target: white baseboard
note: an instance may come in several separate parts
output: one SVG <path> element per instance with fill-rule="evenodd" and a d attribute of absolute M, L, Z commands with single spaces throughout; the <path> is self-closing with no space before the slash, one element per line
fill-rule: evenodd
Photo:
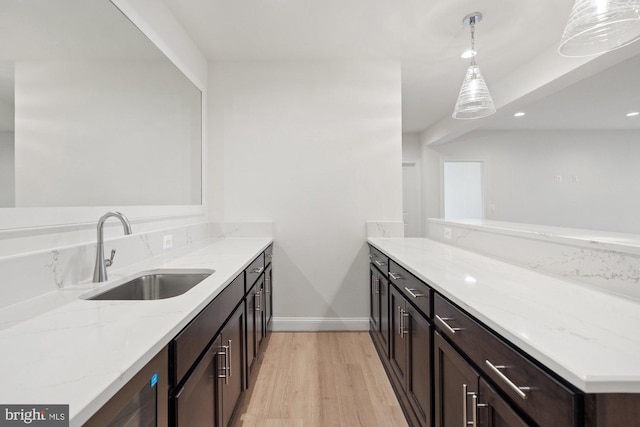
<path fill-rule="evenodd" d="M 280 317 L 274 317 L 272 320 L 272 331 L 307 331 L 311 332 L 316 331 L 365 331 L 369 330 L 369 318 L 320 318 Z"/>

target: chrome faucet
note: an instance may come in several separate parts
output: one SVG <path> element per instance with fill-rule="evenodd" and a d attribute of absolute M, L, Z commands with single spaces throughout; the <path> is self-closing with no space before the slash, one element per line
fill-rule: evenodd
<path fill-rule="evenodd" d="M 123 226 L 125 235 L 130 235 L 132 232 L 130 223 L 126 216 L 119 212 L 115 212 L 111 211 L 102 216 L 99 220 L 97 226 L 97 237 L 96 260 L 93 278 L 93 283 L 99 283 L 107 280 L 107 276 L 106 267 L 111 266 L 115 255 L 115 249 L 111 251 L 111 256 L 108 260 L 104 258 L 103 229 L 104 223 L 109 217 L 114 217 L 120 220 Z"/>

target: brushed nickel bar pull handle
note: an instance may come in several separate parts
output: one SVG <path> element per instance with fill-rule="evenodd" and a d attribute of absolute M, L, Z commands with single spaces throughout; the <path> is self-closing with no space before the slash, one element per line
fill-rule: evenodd
<path fill-rule="evenodd" d="M 498 375 L 500 379 L 504 381 L 521 399 L 526 400 L 529 396 L 524 392 L 532 389 L 529 387 L 519 387 L 508 378 L 500 369 L 507 369 L 509 366 L 499 365 L 493 365 L 489 360 L 485 360 L 486 365 L 497 375 Z"/>
<path fill-rule="evenodd" d="M 229 353 L 227 361 L 228 361 L 228 369 L 229 377 L 233 376 L 232 375 L 231 361 L 232 355 L 231 357 L 232 347 L 232 340 L 228 340 L 228 351 Z"/>
<path fill-rule="evenodd" d="M 268 276 L 266 277 L 265 278 L 265 288 L 264 292 L 267 294 L 269 294 L 271 292 L 270 289 L 270 280 Z"/>
<path fill-rule="evenodd" d="M 409 334 L 409 332 L 407 329 L 406 321 L 409 317 L 409 313 L 408 312 L 403 310 L 402 316 L 403 314 L 403 320 L 402 324 L 403 328 L 403 336 Z"/>
<path fill-rule="evenodd" d="M 468 388 L 467 384 L 463 384 L 462 389 L 463 387 L 463 423 L 462 427 L 468 427 L 468 419 L 467 404 Z"/>
<path fill-rule="evenodd" d="M 380 262 L 382 261 L 375 260 L 374 263 L 379 266 L 381 267 L 386 265 L 386 262 Z"/>
<path fill-rule="evenodd" d="M 473 393 L 472 398 L 472 425 L 473 427 L 477 427 L 478 426 L 477 422 L 478 402 L 478 395 L 475 393 Z"/>
<path fill-rule="evenodd" d="M 402 327 L 402 310 L 401 306 L 398 306 L 399 327 L 398 331 L 401 338 L 403 337 L 402 332 L 403 328 Z"/>
<path fill-rule="evenodd" d="M 463 384 L 463 427 L 469 427 L 467 426 L 477 427 L 477 399 L 478 397 L 476 392 L 469 392 L 467 384 Z M 472 421 L 468 421 L 468 411 L 467 407 L 468 401 L 467 403 L 468 396 L 472 396 L 473 401 L 472 412 Z"/>
<path fill-rule="evenodd" d="M 398 280 L 403 279 L 401 275 L 397 274 L 398 273 L 389 272 L 388 275 L 394 280 Z"/>
<path fill-rule="evenodd" d="M 222 346 L 221 349 L 222 351 L 217 352 L 216 355 L 219 356 L 224 356 L 225 358 L 224 365 L 222 368 L 218 367 L 219 370 L 224 372 L 223 374 L 219 374 L 218 373 L 217 378 L 221 379 L 224 378 L 225 380 L 225 384 L 229 383 L 228 382 L 227 377 L 227 360 L 226 362 L 227 356 L 227 351 L 225 346 Z"/>
<path fill-rule="evenodd" d="M 419 291 L 416 289 L 410 289 L 407 287 L 403 288 L 414 298 L 418 298 L 426 296 L 424 295 L 426 294 L 419 293 L 417 294 L 413 292 L 415 291 Z"/>
<path fill-rule="evenodd" d="M 369 256 L 370 259 L 376 258 L 376 254 L 372 253 L 370 253 Z"/>
<path fill-rule="evenodd" d="M 446 323 L 446 320 L 453 320 L 453 318 L 443 318 L 436 314 L 435 318 L 440 321 L 445 328 L 454 335 L 456 332 L 465 330 L 465 328 L 456 328 L 452 327 Z"/>
<path fill-rule="evenodd" d="M 254 297 L 256 301 L 255 307 L 255 311 L 261 311 L 261 307 L 260 300 L 262 292 L 261 290 L 260 292 L 256 292 L 255 296 Z"/>
<path fill-rule="evenodd" d="M 260 268 L 255 268 L 250 271 L 252 273 L 260 274 L 264 271 L 264 267 L 258 267 Z"/>

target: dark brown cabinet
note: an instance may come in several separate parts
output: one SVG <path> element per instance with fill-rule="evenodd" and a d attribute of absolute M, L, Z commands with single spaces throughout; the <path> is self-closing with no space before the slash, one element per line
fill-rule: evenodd
<path fill-rule="evenodd" d="M 264 328 L 265 336 L 268 335 L 271 329 L 271 324 L 273 316 L 273 285 L 272 287 L 273 280 L 272 267 L 270 263 L 265 270 L 264 295 L 264 322 L 265 326 Z"/>
<path fill-rule="evenodd" d="M 250 376 L 256 363 L 260 358 L 260 352 L 263 338 L 265 337 L 264 294 L 264 286 L 265 280 L 264 276 L 260 276 L 255 285 L 251 288 L 246 297 L 247 311 L 247 370 Z"/>
<path fill-rule="evenodd" d="M 453 343 L 483 377 L 492 382 L 494 386 L 507 400 L 513 409 L 525 414 L 539 426 L 578 426 L 582 424 L 578 415 L 581 406 L 580 396 L 573 390 L 563 384 L 539 366 L 517 351 L 493 332 L 455 305 L 438 294 L 434 300 L 435 325 L 439 328 L 441 335 Z"/>
<path fill-rule="evenodd" d="M 370 331 L 381 358 L 410 424 L 423 427 L 431 427 L 432 423 L 432 326 L 429 316 L 431 312 L 431 291 L 429 287 L 420 282 L 408 272 L 393 263 L 381 252 L 370 246 L 369 288 L 370 310 Z"/>
<path fill-rule="evenodd" d="M 174 426 L 216 426 L 217 409 L 216 404 L 216 393 L 217 377 L 224 374 L 220 367 L 218 353 L 220 346 L 220 338 L 208 347 L 203 357 L 195 366 L 190 376 L 174 397 Z"/>
<path fill-rule="evenodd" d="M 515 427 L 625 427 L 640 416 L 640 393 L 586 394 L 578 390 L 489 327 L 411 273 L 411 265 L 401 265 L 370 244 L 370 280 L 369 287 L 370 309 L 370 331 L 372 339 L 410 426 L 458 427 L 462 426 Z M 388 334 L 388 353 L 381 349 L 385 329 Z M 388 298 L 388 305 L 380 302 Z"/>
<path fill-rule="evenodd" d="M 251 386 L 249 372 L 255 373 L 264 343 L 269 336 L 273 314 L 272 245 L 259 255 L 171 340 L 169 344 L 87 422 L 87 426 L 103 426 L 228 427 L 234 422 L 235 412 L 242 400 L 244 391 Z"/>
<path fill-rule="evenodd" d="M 371 264 L 370 267 L 370 329 L 372 333 L 379 341 L 379 346 L 387 356 L 389 352 L 389 285 L 384 274 Z"/>
<path fill-rule="evenodd" d="M 234 313 L 220 333 L 219 341 L 219 345 L 217 353 L 219 358 L 217 371 L 222 373 L 218 376 L 217 396 L 218 412 L 217 418 L 218 422 L 217 426 L 225 427 L 230 425 L 233 413 L 240 396 L 245 387 L 244 369 L 244 345 L 245 315 L 244 306 L 240 305 Z"/>
<path fill-rule="evenodd" d="M 403 296 L 395 287 L 391 287 L 390 292 L 390 304 L 391 310 L 390 314 L 391 322 L 391 331 L 389 357 L 391 367 L 397 378 L 402 385 L 406 384 L 407 372 L 407 342 L 404 335 L 408 333 L 405 326 L 407 314 L 406 311 L 406 302 Z"/>
<path fill-rule="evenodd" d="M 500 395 L 482 378 L 480 378 L 479 387 L 478 406 L 478 412 L 479 426 L 496 427 L 530 427 L 532 425 L 524 421 Z"/>
<path fill-rule="evenodd" d="M 432 413 L 431 408 L 431 344 L 432 326 L 425 316 L 407 301 L 404 295 L 394 286 L 390 286 L 390 308 L 391 328 L 389 358 L 391 368 L 412 411 L 411 415 L 420 426 L 431 426 Z"/>
<path fill-rule="evenodd" d="M 479 375 L 452 346 L 447 343 L 437 331 L 434 335 L 434 371 L 435 427 L 457 427 L 468 424 L 473 426 L 474 402 L 477 402 Z"/>
<path fill-rule="evenodd" d="M 86 422 L 83 426 L 88 427 L 113 427 L 117 426 L 140 427 L 168 427 L 168 390 L 169 386 L 167 369 L 168 363 L 168 351 L 166 346 Z"/>
<path fill-rule="evenodd" d="M 181 427 L 198 426 L 225 427 L 229 425 L 237 402 L 244 387 L 243 367 L 244 305 L 239 305 L 215 339 L 209 346 L 182 386 L 175 394 L 175 425 Z"/>
<path fill-rule="evenodd" d="M 435 427 L 457 427 L 461 425 L 497 427 L 529 427 L 533 425 L 527 423 L 488 383 L 437 331 L 434 340 L 435 417 Z"/>
<path fill-rule="evenodd" d="M 421 313 L 409 304 L 406 309 L 407 316 L 405 318 L 406 331 L 405 336 L 408 348 L 407 353 L 407 372 L 406 393 L 413 411 L 421 426 L 431 427 L 432 414 L 432 390 L 431 386 L 432 380 L 431 360 L 432 346 L 432 325 Z"/>

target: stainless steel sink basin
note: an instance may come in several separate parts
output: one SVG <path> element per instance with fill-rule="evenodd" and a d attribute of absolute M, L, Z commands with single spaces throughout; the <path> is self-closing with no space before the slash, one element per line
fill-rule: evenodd
<path fill-rule="evenodd" d="M 183 294 L 188 291 L 208 277 L 215 271 L 212 270 L 201 270 L 197 271 L 159 271 L 142 273 L 117 286 L 86 299 L 93 300 L 153 300 L 171 298 Z"/>

